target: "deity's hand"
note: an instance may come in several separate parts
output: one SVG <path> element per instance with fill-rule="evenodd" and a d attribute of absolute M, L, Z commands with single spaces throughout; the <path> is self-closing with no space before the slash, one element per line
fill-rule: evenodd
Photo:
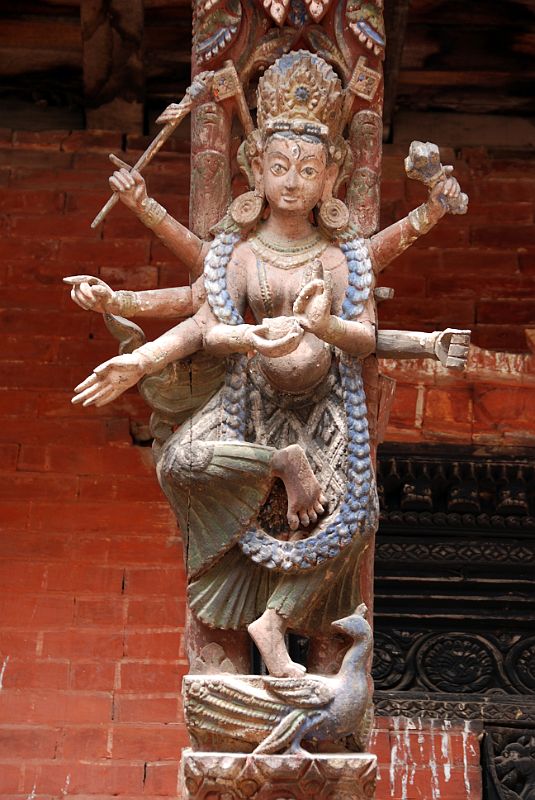
<path fill-rule="evenodd" d="M 461 189 L 457 179 L 452 176 L 453 166 L 444 166 L 445 177 L 436 184 L 430 192 L 427 203 L 436 213 L 440 217 L 449 212 L 451 208 L 461 195 Z"/>
<path fill-rule="evenodd" d="M 331 314 L 332 298 L 332 288 L 330 275 L 324 276 L 321 261 L 314 261 L 312 279 L 302 288 L 293 305 L 294 315 L 304 329 L 315 334 L 320 338 L 328 327 Z"/>
<path fill-rule="evenodd" d="M 119 309 L 117 307 L 117 293 L 103 281 L 97 277 L 86 275 L 76 275 L 63 278 L 63 282 L 72 286 L 71 293 L 72 300 L 82 308 L 86 310 L 91 310 L 102 313 L 117 313 Z"/>
<path fill-rule="evenodd" d="M 75 388 L 75 395 L 71 402 L 75 404 L 102 406 L 112 401 L 129 388 L 135 385 L 145 373 L 142 363 L 142 358 L 135 353 L 117 356 L 96 367 L 92 374 Z"/>
<path fill-rule="evenodd" d="M 434 351 L 436 356 L 442 365 L 449 368 L 458 369 L 464 369 L 466 365 L 468 356 L 471 331 L 448 328 L 443 331 L 437 332 L 434 344 Z"/>
<path fill-rule="evenodd" d="M 212 88 L 214 75 L 214 71 L 205 71 L 198 74 L 185 92 L 193 106 L 212 98 Z M 183 101 L 180 103 L 171 103 L 160 115 L 157 120 L 157 124 L 165 124 L 172 122 L 183 114 Z"/>
<path fill-rule="evenodd" d="M 250 344 L 260 354 L 268 357 L 275 358 L 290 354 L 297 348 L 304 334 L 304 330 L 294 317 L 264 318 L 262 325 L 252 326 L 249 335 Z"/>
<path fill-rule="evenodd" d="M 147 193 L 144 179 L 140 173 L 136 170 L 129 171 L 127 168 L 121 168 L 113 173 L 109 180 L 109 185 L 113 192 L 117 192 L 120 199 L 128 208 L 139 214 L 143 212 L 144 208 L 144 203 L 147 199 Z"/>

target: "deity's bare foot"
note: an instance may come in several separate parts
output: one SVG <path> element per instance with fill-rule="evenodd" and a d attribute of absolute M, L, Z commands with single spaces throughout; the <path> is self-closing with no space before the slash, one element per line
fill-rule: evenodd
<path fill-rule="evenodd" d="M 287 651 L 284 639 L 284 635 L 287 626 L 284 618 L 271 608 L 267 610 L 255 621 L 248 626 L 248 631 L 258 648 L 270 675 L 277 677 L 301 677 L 306 671 L 305 667 L 292 661 Z"/>
<path fill-rule="evenodd" d="M 312 470 L 305 453 L 299 445 L 293 444 L 275 453 L 272 463 L 274 474 L 283 481 L 288 497 L 288 507 L 287 518 L 290 529 L 296 531 L 300 524 L 306 527 L 317 520 L 317 515 L 323 513 L 326 499 L 322 493 L 321 487 Z"/>

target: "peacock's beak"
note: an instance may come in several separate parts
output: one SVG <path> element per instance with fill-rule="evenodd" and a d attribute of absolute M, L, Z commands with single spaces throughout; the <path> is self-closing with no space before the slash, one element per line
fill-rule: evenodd
<path fill-rule="evenodd" d="M 357 607 L 354 613 L 344 618 L 332 622 L 331 626 L 336 630 L 354 638 L 354 637 L 367 632 L 369 630 L 369 626 L 366 620 L 368 610 L 366 604 L 362 603 Z"/>

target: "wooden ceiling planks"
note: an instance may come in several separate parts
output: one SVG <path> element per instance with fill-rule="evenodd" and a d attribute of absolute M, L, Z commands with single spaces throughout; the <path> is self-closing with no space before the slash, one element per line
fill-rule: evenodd
<path fill-rule="evenodd" d="M 386 0 L 385 7 L 389 38 L 386 73 L 385 127 L 389 127 L 396 110 L 420 112 L 424 111 L 529 116 L 535 114 L 535 0 L 404 0 Z M 0 100 L 7 109 L 16 101 L 74 109 L 79 116 L 95 104 L 94 93 L 84 89 L 84 57 L 80 20 L 81 0 L 20 0 L 0 10 Z M 144 20 L 143 41 L 138 45 L 140 64 L 144 72 L 145 126 L 154 113 L 171 100 L 180 98 L 188 84 L 191 43 L 191 4 L 186 0 L 144 0 Z M 143 82 L 138 68 L 135 76 L 140 104 Z"/>
<path fill-rule="evenodd" d="M 412 0 L 399 76 L 396 106 L 405 110 L 459 111 L 467 113 L 530 114 L 535 113 L 535 99 L 533 88 L 535 73 L 535 2 L 531 0 L 482 0 L 468 3 L 463 0 Z"/>

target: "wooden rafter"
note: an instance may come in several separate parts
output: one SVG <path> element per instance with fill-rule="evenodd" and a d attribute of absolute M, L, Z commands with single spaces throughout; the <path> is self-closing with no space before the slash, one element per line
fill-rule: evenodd
<path fill-rule="evenodd" d="M 82 0 L 80 9 L 83 47 L 83 70 L 87 121 L 88 127 L 112 129 L 137 132 L 142 130 L 145 87 L 145 74 L 143 54 L 144 8 L 143 0 Z"/>

